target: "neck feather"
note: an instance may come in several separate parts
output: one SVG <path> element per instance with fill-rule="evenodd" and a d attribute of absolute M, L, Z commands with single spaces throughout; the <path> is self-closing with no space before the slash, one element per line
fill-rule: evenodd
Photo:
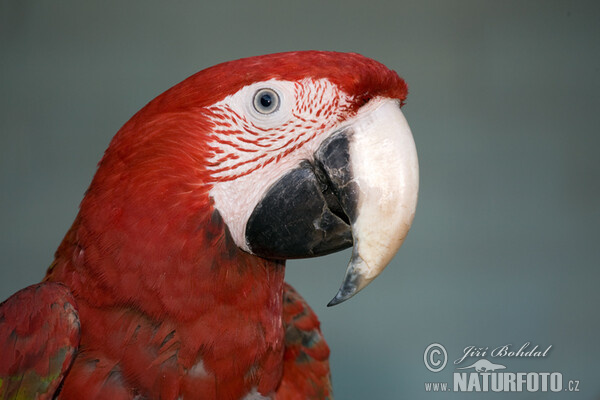
<path fill-rule="evenodd" d="M 157 346 L 175 334 L 180 342 L 175 368 L 191 369 L 200 362 L 216 384 L 239 388 L 240 393 L 257 386 L 265 393 L 274 389 L 280 376 L 283 346 L 282 304 L 284 263 L 260 258 L 244 252 L 234 244 L 223 221 L 206 194 L 196 198 L 175 196 L 171 187 L 152 187 L 153 192 L 140 197 L 144 201 L 133 202 L 126 190 L 106 194 L 93 184 L 82 203 L 80 212 L 56 253 L 55 261 L 48 271 L 46 280 L 62 282 L 70 288 L 79 304 L 82 327 L 82 345 L 96 348 L 94 357 L 114 360 L 129 358 L 123 352 L 95 329 L 99 321 L 122 330 L 120 322 L 146 327 L 152 332 L 165 332 L 165 338 L 154 338 L 148 343 L 140 343 L 140 353 L 149 346 Z M 158 368 L 157 375 L 165 372 Z"/>

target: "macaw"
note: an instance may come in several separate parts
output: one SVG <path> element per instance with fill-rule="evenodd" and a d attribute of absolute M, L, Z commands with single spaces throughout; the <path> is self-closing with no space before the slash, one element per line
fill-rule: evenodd
<path fill-rule="evenodd" d="M 0 399 L 332 399 L 327 347 L 316 316 L 301 296 L 284 281 L 285 259 L 320 256 L 353 246 L 352 255 L 340 288 L 329 306 L 345 301 L 369 284 L 385 267 L 403 243 L 414 217 L 418 188 L 418 161 L 413 137 L 401 110 L 408 88 L 398 74 L 378 62 L 354 53 L 303 51 L 259 56 L 223 63 L 201 71 L 161 94 L 136 113 L 114 136 L 81 203 L 78 215 L 59 247 L 43 281 L 18 292 L 0 305 Z"/>

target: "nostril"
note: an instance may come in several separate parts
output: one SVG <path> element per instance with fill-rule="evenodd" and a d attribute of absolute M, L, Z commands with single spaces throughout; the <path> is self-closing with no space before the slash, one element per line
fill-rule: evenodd
<path fill-rule="evenodd" d="M 372 98 L 372 96 L 368 94 L 366 94 L 362 96 L 360 100 L 360 105 L 361 107 L 368 103 Z"/>

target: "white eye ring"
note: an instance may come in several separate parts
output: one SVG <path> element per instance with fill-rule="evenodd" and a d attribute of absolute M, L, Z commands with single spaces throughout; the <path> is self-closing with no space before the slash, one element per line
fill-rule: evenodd
<path fill-rule="evenodd" d="M 267 114 L 271 114 L 275 112 L 279 109 L 280 103 L 280 97 L 278 93 L 274 90 L 269 88 L 262 88 L 257 91 L 254 95 L 253 100 L 253 105 L 255 110 L 259 113 L 264 115 Z"/>
<path fill-rule="evenodd" d="M 223 102 L 228 104 L 234 112 L 247 119 L 248 122 L 262 129 L 271 129 L 279 127 L 289 121 L 293 118 L 293 112 L 296 102 L 296 82 L 282 81 L 272 79 L 267 81 L 257 82 L 244 87 L 236 93 L 227 97 Z M 270 105 L 266 100 L 264 105 L 260 102 L 262 95 L 269 94 L 271 102 Z"/>

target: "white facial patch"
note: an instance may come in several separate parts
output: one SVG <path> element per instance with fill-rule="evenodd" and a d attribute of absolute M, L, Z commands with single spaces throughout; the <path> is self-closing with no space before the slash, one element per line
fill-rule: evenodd
<path fill-rule="evenodd" d="M 351 99 L 327 79 L 314 80 L 306 79 L 298 82 L 271 80 L 250 85 L 243 88 L 207 109 L 210 118 L 215 125 L 209 145 L 213 155 L 207 162 L 213 185 L 210 193 L 235 242 L 241 248 L 249 252 L 245 237 L 246 223 L 255 207 L 269 187 L 290 170 L 299 165 L 302 160 L 312 160 L 314 153 L 330 131 L 340 123 L 343 112 L 347 110 Z M 266 87 L 279 95 L 279 105 L 276 111 L 265 115 L 255 109 L 254 100 L 255 94 Z"/>

